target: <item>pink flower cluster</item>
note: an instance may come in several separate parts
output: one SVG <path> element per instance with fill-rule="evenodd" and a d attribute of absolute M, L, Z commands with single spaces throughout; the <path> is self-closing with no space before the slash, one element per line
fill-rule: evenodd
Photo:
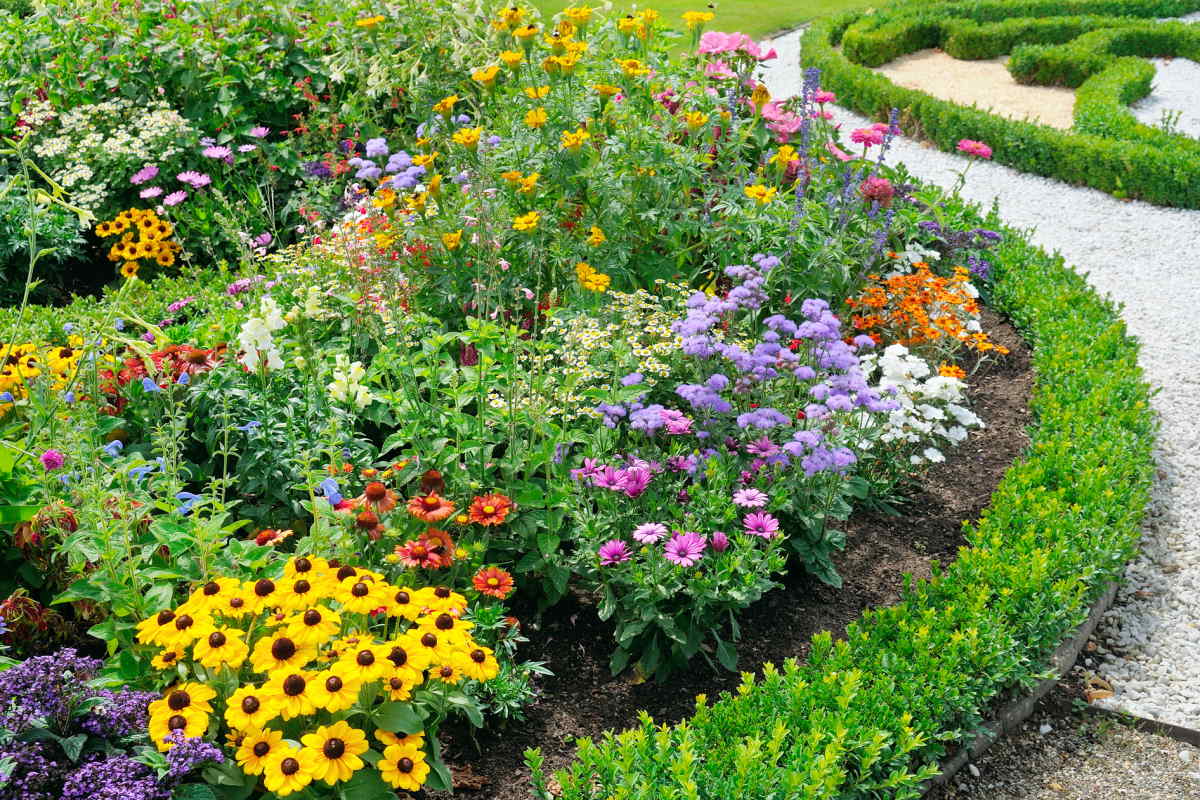
<path fill-rule="evenodd" d="M 762 116 L 767 122 L 767 128 L 776 134 L 777 142 L 785 143 L 800 130 L 803 124 L 803 119 L 799 115 L 785 111 L 779 102 L 772 101 L 765 104 L 762 109 Z"/>
<path fill-rule="evenodd" d="M 774 47 L 764 52 L 761 46 L 745 33 L 725 33 L 714 31 L 704 32 L 700 40 L 698 51 L 699 55 L 721 54 L 728 53 L 732 54 L 743 53 L 760 62 L 778 57 Z"/>
<path fill-rule="evenodd" d="M 991 147 L 981 141 L 966 139 L 961 139 L 957 145 L 957 149 L 963 153 L 983 159 L 991 159 L 993 151 Z"/>

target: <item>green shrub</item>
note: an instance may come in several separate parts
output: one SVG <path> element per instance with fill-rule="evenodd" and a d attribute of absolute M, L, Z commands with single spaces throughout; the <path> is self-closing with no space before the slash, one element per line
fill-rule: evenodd
<path fill-rule="evenodd" d="M 1010 230 L 998 253 L 994 305 L 1012 317 L 1034 347 L 1036 382 L 1033 401 L 1037 422 L 1028 454 L 1010 468 L 982 519 L 968 530 L 968 544 L 954 564 L 908 589 L 899 605 L 869 612 L 835 644 L 827 633 L 814 637 L 808 663 L 766 667 L 760 680 L 748 675 L 739 690 L 712 703 L 699 697 L 694 717 L 672 726 L 657 726 L 646 716 L 638 728 L 597 741 L 581 740 L 575 763 L 557 775 L 563 800 L 602 798 L 701 798 L 795 796 L 851 798 L 919 796 L 919 783 L 934 774 L 950 743 L 963 741 L 979 723 L 986 705 L 1006 690 L 1035 680 L 1047 655 L 1086 615 L 1089 606 L 1134 553 L 1152 474 L 1153 418 L 1137 361 L 1137 348 L 1110 304 L 1092 291 L 1081 276 Z M 536 792 L 547 798 L 539 753 L 527 752 Z M 957 208 L 955 214 L 995 229 L 996 219 L 982 220 L 973 210 Z"/>

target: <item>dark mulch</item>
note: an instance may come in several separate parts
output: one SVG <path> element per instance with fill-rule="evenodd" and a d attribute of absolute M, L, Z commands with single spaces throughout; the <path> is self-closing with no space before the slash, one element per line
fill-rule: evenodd
<path fill-rule="evenodd" d="M 796 574 L 787 576 L 784 589 L 773 591 L 743 615 L 738 665 L 745 670 L 760 670 L 763 663 L 806 657 L 812 635 L 828 629 L 837 638 L 867 608 L 897 602 L 905 575 L 929 577 L 931 561 L 951 562 L 963 541 L 962 522 L 977 519 L 1006 469 L 1028 445 L 1029 400 L 1032 376 L 1029 350 L 1011 326 L 986 310 L 984 324 L 994 340 L 1010 348 L 1010 355 L 984 364 L 970 379 L 972 406 L 988 425 L 924 475 L 898 516 L 859 512 L 844 525 L 849 545 L 836 561 L 845 586 L 836 590 Z M 692 713 L 695 695 L 705 692 L 711 699 L 741 682 L 738 674 L 715 672 L 701 660 L 666 684 L 637 683 L 629 671 L 613 678 L 607 666 L 612 647 L 611 626 L 600 622 L 586 598 L 572 598 L 548 612 L 537 627 L 530 625 L 523 658 L 544 661 L 556 676 L 543 680 L 540 700 L 528 711 L 528 719 L 503 731 L 480 734 L 474 741 L 463 729 L 447 731 L 445 755 L 456 773 L 456 795 L 512 800 L 530 798 L 522 753 L 528 747 L 540 747 L 549 771 L 567 765 L 573 755 L 575 738 L 631 727 L 642 708 L 660 722 L 676 722 Z"/>

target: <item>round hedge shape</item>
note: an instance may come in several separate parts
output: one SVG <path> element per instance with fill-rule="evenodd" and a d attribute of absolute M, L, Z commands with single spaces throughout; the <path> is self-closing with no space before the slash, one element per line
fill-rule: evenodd
<path fill-rule="evenodd" d="M 899 107 L 906 128 L 931 138 L 941 149 L 952 150 L 961 138 L 984 140 L 993 147 L 995 160 L 1022 170 L 1166 206 L 1200 208 L 1200 141 L 1142 124 L 1128 111 L 1128 104 L 1149 94 L 1155 69 L 1144 57 L 1179 57 L 1200 60 L 1200 24 L 1155 20 L 1200 11 L 1200 0 L 1034 0 L 925 3 L 907 0 L 889 5 L 877 12 L 855 12 L 816 22 L 803 37 L 804 64 L 822 69 L 824 85 L 861 112 L 885 120 L 890 109 Z M 1064 131 L 941 100 L 921 91 L 902 88 L 872 69 L 903 55 L 937 46 L 956 59 L 987 59 L 1010 53 L 1008 68 L 1018 82 L 1077 88 L 1073 130 Z"/>
<path fill-rule="evenodd" d="M 581 739 L 574 763 L 556 775 L 561 792 L 550 793 L 537 751 L 527 751 L 536 796 L 569 800 L 756 797 L 914 798 L 954 742 L 968 742 L 990 703 L 1007 690 L 1033 684 L 1054 648 L 1087 616 L 1089 608 L 1135 552 L 1151 481 L 1155 423 L 1137 360 L 1138 350 L 1112 305 L 1093 291 L 1081 276 L 992 217 L 983 219 L 976 209 L 951 200 L 951 216 L 966 225 L 1003 230 L 1007 235 L 998 252 L 991 305 L 1010 316 L 1032 346 L 1036 378 L 1032 402 L 1036 422 L 1029 451 L 1007 471 L 982 519 L 967 530 L 967 545 L 953 564 L 909 588 L 898 605 L 869 611 L 835 643 L 827 632 L 814 637 L 807 662 L 766 667 L 762 679 L 747 675 L 739 690 L 716 701 L 698 698 L 695 716 L 678 724 L 658 726 L 644 714 L 639 727 L 595 741 Z"/>

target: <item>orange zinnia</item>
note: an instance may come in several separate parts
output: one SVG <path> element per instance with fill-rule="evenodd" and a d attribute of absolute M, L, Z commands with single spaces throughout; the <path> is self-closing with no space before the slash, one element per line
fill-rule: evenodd
<path fill-rule="evenodd" d="M 479 592 L 503 600 L 511 593 L 514 587 L 513 579 L 510 573 L 498 567 L 494 566 L 480 569 L 473 578 L 473 586 Z"/>
<path fill-rule="evenodd" d="M 407 510 L 415 517 L 425 522 L 437 522 L 447 518 L 455 511 L 455 504 L 434 492 L 425 495 L 414 497 L 408 501 Z"/>
<path fill-rule="evenodd" d="M 506 495 L 495 493 L 475 497 L 470 507 L 470 520 L 475 523 L 486 526 L 498 525 L 504 522 L 508 514 L 514 507 L 513 503 Z"/>

